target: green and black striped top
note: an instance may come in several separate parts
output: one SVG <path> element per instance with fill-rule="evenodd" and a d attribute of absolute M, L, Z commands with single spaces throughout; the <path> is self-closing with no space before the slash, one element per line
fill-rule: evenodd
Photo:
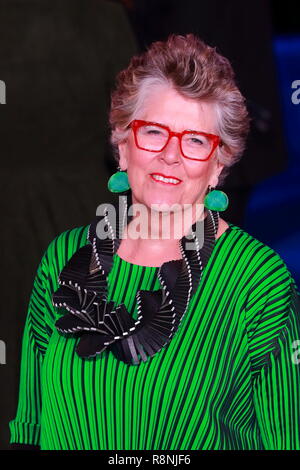
<path fill-rule="evenodd" d="M 12 442 L 40 445 L 41 449 L 108 450 L 161 450 L 300 449 L 300 345 L 300 319 L 299 292 L 294 280 L 281 257 L 273 250 L 237 226 L 229 223 L 229 228 L 218 238 L 199 285 L 191 300 L 187 311 L 175 335 L 169 344 L 147 361 L 135 366 L 119 361 L 108 349 L 91 359 L 80 358 L 75 352 L 79 337 L 60 335 L 55 326 L 55 322 L 61 314 L 52 304 L 52 293 L 58 289 L 58 275 L 67 262 L 78 249 L 87 243 L 88 226 L 71 229 L 61 234 L 50 243 L 39 265 L 30 300 L 23 338 L 19 398 L 15 419 L 9 422 Z M 117 304 L 124 303 L 129 312 L 136 318 L 137 312 L 135 295 L 139 289 L 155 290 L 161 287 L 156 275 L 159 268 L 135 265 L 121 259 L 117 253 L 113 256 L 113 265 L 108 277 L 109 297 Z"/>

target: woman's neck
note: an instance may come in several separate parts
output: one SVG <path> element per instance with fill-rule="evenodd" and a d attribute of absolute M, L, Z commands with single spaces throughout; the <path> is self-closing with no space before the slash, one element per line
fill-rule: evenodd
<path fill-rule="evenodd" d="M 179 242 L 183 235 L 188 233 L 190 228 L 193 223 L 182 225 L 182 230 L 177 232 L 177 237 L 174 237 L 174 232 L 170 231 L 173 236 L 168 238 L 162 236 L 167 234 L 164 232 L 161 224 L 154 225 L 152 220 L 152 225 L 145 224 L 143 230 L 138 226 L 144 222 L 135 217 L 125 228 L 123 236 L 117 253 L 124 260 L 134 264 L 156 267 L 160 266 L 165 262 L 172 260 L 182 259 L 182 255 L 180 249 Z M 228 228 L 228 224 L 223 220 L 219 218 L 219 226 L 216 239 Z M 202 218 L 206 218 L 206 212 L 203 213 Z M 143 236 L 138 236 L 141 231 L 143 232 Z M 201 216 L 195 220 L 201 220 Z M 162 217 L 159 222 L 162 222 Z M 164 222 L 167 222 L 165 217 Z"/>

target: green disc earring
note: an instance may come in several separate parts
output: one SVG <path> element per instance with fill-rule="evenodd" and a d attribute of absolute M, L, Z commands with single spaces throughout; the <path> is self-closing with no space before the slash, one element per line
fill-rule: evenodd
<path fill-rule="evenodd" d="M 204 206 L 208 209 L 216 211 L 225 211 L 229 205 L 229 201 L 226 193 L 222 191 L 218 190 L 211 190 L 211 188 L 209 185 L 209 191 L 204 200 Z"/>
<path fill-rule="evenodd" d="M 108 186 L 107 184 L 109 191 L 110 191 L 114 193 L 119 193 L 124 192 L 130 189 L 130 186 L 127 173 L 124 171 L 119 171 L 111 175 L 111 176 L 108 181 Z M 119 166 L 119 170 L 121 170 Z"/>

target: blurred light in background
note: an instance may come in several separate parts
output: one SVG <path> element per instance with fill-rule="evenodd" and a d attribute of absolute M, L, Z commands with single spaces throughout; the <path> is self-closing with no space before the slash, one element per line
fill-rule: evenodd
<path fill-rule="evenodd" d="M 286 171 L 275 176 L 258 185 L 253 192 L 246 210 L 245 223 L 245 230 L 274 249 L 283 258 L 299 286 L 300 286 L 300 104 L 293 104 L 300 99 L 300 90 L 297 94 L 296 88 L 292 88 L 292 84 L 299 80 L 300 85 L 300 35 L 274 36 L 273 43 L 274 57 L 276 65 L 284 131 L 288 153 L 288 166 Z"/>

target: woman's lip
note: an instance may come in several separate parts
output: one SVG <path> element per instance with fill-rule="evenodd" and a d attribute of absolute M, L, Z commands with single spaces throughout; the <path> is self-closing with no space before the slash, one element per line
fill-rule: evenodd
<path fill-rule="evenodd" d="M 180 184 L 183 181 L 173 176 L 167 176 L 160 173 L 153 173 L 149 175 L 151 176 L 151 178 L 156 182 L 166 184 L 175 186 Z M 171 178 L 177 181 L 179 182 L 175 184 L 173 183 L 167 183 L 163 181 L 155 180 L 157 179 L 153 178 L 153 175 L 156 175 L 161 176 L 165 178 Z"/>

